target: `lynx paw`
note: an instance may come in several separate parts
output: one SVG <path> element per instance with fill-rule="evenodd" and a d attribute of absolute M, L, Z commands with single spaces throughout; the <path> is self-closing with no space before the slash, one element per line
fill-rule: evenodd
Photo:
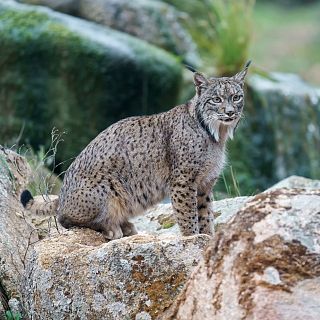
<path fill-rule="evenodd" d="M 118 227 L 115 227 L 109 230 L 105 230 L 103 233 L 106 239 L 111 240 L 113 240 L 118 239 L 123 237 L 123 232 L 119 225 Z"/>

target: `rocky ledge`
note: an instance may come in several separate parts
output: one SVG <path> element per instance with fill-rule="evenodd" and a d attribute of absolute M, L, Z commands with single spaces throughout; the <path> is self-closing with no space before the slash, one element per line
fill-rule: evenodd
<path fill-rule="evenodd" d="M 292 320 L 314 320 L 319 319 L 320 311 L 320 239 L 319 235 L 320 225 L 320 190 L 294 189 L 283 188 L 270 191 L 257 195 L 243 206 L 227 227 L 217 233 L 213 241 L 207 249 L 202 260 L 191 276 L 183 290 L 173 305 L 160 319 L 194 320 L 251 319 L 262 320 Z"/>
<path fill-rule="evenodd" d="M 24 303 L 33 319 L 153 319 L 169 306 L 183 286 L 192 269 L 196 266 L 209 237 L 204 235 L 183 238 L 164 236 L 160 237 L 144 235 L 138 235 L 113 241 L 106 243 L 102 235 L 88 229 L 68 231 L 51 239 L 44 240 L 35 245 L 26 269 L 26 281 L 23 287 Z"/>
<path fill-rule="evenodd" d="M 20 310 L 24 319 L 199 319 L 265 319 L 300 319 L 318 319 L 320 312 L 320 194 L 319 181 L 298 177 L 291 177 L 270 189 L 253 197 L 243 197 L 218 201 L 213 203 L 216 214 L 216 234 L 213 239 L 203 235 L 188 237 L 180 236 L 169 204 L 160 205 L 134 221 L 139 231 L 139 235 L 107 242 L 100 233 L 87 229 L 77 229 L 48 232 L 45 239 L 38 241 L 37 230 L 27 219 L 18 200 L 18 195 L 27 182 L 30 169 L 24 158 L 8 150 L 1 149 L 0 209 L 0 246 L 1 252 L 0 285 L 0 320 L 5 310 Z"/>

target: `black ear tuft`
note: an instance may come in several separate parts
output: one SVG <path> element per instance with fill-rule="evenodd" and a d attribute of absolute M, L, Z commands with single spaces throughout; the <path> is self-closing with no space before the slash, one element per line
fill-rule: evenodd
<path fill-rule="evenodd" d="M 252 62 L 252 60 L 251 60 L 247 61 L 247 62 L 244 69 L 248 69 L 249 65 L 250 66 Z"/>
<path fill-rule="evenodd" d="M 235 81 L 241 82 L 243 83 L 247 73 L 249 67 L 251 63 L 251 60 L 249 60 L 246 64 L 243 70 L 238 73 L 231 78 L 235 80 L 237 80 Z"/>
<path fill-rule="evenodd" d="M 183 66 L 187 67 L 185 68 L 194 73 L 198 71 L 197 70 L 191 66 L 186 64 Z"/>
<path fill-rule="evenodd" d="M 20 199 L 20 201 L 24 207 L 26 207 L 29 201 L 32 200 L 33 200 L 33 198 L 31 194 L 28 190 L 24 190 L 21 194 Z"/>

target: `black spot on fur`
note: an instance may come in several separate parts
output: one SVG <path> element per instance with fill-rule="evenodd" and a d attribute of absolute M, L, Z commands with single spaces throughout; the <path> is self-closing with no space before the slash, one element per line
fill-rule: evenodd
<path fill-rule="evenodd" d="M 143 192 L 143 197 L 146 202 L 147 202 L 147 198 L 148 199 L 146 194 L 144 193 Z"/>
<path fill-rule="evenodd" d="M 33 200 L 33 198 L 31 194 L 28 190 L 24 190 L 21 194 L 20 199 L 20 201 L 25 208 L 26 206 L 30 200 Z"/>

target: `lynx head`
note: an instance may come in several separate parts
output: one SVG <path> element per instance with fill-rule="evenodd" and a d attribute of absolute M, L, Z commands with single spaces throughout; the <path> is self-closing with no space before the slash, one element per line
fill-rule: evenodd
<path fill-rule="evenodd" d="M 208 134 L 218 142 L 220 137 L 220 128 L 225 127 L 228 135 L 232 140 L 234 131 L 240 119 L 244 105 L 244 80 L 249 66 L 251 62 L 249 61 L 243 70 L 231 77 L 213 78 L 206 78 L 203 74 L 196 72 L 194 74 L 194 82 L 197 94 L 196 99 L 196 104 L 195 109 L 197 118 L 201 125 L 208 133 Z"/>

